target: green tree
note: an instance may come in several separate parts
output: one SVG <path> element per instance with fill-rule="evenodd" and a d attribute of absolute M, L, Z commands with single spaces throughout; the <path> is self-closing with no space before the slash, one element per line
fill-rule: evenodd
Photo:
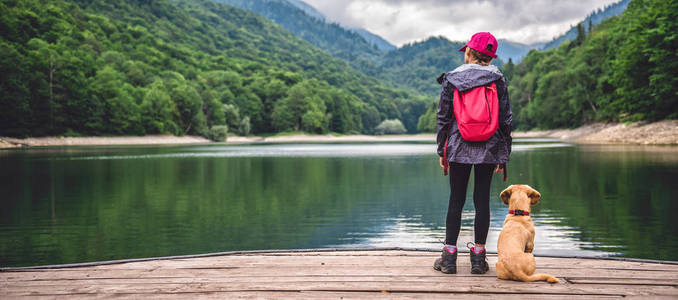
<path fill-rule="evenodd" d="M 428 107 L 424 114 L 420 115 L 417 125 L 417 129 L 421 132 L 436 132 L 437 128 L 437 102 L 431 102 Z"/>
<path fill-rule="evenodd" d="M 146 132 L 153 134 L 179 134 L 181 133 L 178 126 L 174 122 L 174 115 L 176 109 L 168 94 L 165 92 L 166 88 L 163 82 L 159 80 L 152 83 L 145 95 L 140 108 L 142 113 L 142 122 Z"/>
<path fill-rule="evenodd" d="M 393 120 L 385 120 L 378 125 L 375 129 L 376 134 L 382 135 L 385 134 L 402 134 L 406 133 L 406 130 L 404 126 L 400 120 L 395 119 Z"/>
<path fill-rule="evenodd" d="M 509 58 L 508 62 L 502 66 L 501 70 L 506 79 L 509 83 L 509 85 L 512 80 L 515 72 L 515 65 L 512 60 L 513 59 Z"/>
<path fill-rule="evenodd" d="M 318 133 L 322 133 L 326 131 L 327 126 L 324 113 L 318 110 L 309 110 L 302 115 L 302 129 L 307 132 Z"/>
<path fill-rule="evenodd" d="M 98 120 L 102 124 L 98 126 L 104 132 L 119 134 L 125 133 L 140 134 L 144 133 L 143 128 L 140 123 L 140 111 L 131 95 L 130 91 L 134 89 L 130 84 L 124 82 L 124 75 L 109 65 L 98 71 L 93 80 L 90 86 L 90 90 L 97 99 L 97 102 L 104 103 L 104 117 Z"/>
<path fill-rule="evenodd" d="M 250 132 L 251 129 L 250 120 L 248 116 L 245 116 L 240 122 L 238 130 L 238 134 L 242 136 L 248 136 Z"/>
<path fill-rule="evenodd" d="M 228 126 L 224 125 L 218 125 L 212 127 L 208 129 L 205 135 L 206 135 L 206 137 L 213 141 L 220 142 L 225 142 L 228 136 Z"/>
<path fill-rule="evenodd" d="M 374 133 L 374 128 L 381 122 L 381 117 L 377 109 L 370 105 L 364 105 L 361 110 L 361 120 L 364 129 L 365 127 L 367 133 Z"/>
<path fill-rule="evenodd" d="M 0 65 L 4 66 L 0 76 L 0 136 L 17 136 L 22 137 L 30 135 L 30 121 L 33 117 L 30 102 L 31 93 L 27 84 L 26 74 L 29 69 L 25 62 L 25 57 L 16 50 L 13 45 L 0 40 Z"/>
<path fill-rule="evenodd" d="M 181 127 L 182 134 L 195 133 L 193 134 L 203 135 L 207 129 L 206 119 L 202 110 L 203 103 L 201 98 L 197 91 L 191 86 L 187 84 L 181 84 L 172 89 L 171 97 L 179 114 L 179 122 L 177 122 Z"/>
<path fill-rule="evenodd" d="M 308 128 L 315 132 L 325 132 L 328 124 L 325 120 L 325 104 L 321 97 L 327 96 L 326 85 L 321 85 L 318 81 L 312 80 L 306 80 L 292 86 L 288 91 L 287 97 L 277 102 L 272 114 L 274 127 L 278 130 L 283 131 L 296 131 Z M 303 120 L 306 115 L 306 121 Z"/>

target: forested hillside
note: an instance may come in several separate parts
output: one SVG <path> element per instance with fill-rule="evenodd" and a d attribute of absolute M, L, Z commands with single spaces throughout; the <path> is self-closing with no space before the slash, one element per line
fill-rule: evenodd
<path fill-rule="evenodd" d="M 296 35 L 336 57 L 345 60 L 354 68 L 368 75 L 376 75 L 380 74 L 378 65 L 382 52 L 355 31 L 349 30 L 335 23 L 327 23 L 325 19 L 310 15 L 305 11 L 289 3 L 285 0 L 213 0 L 217 2 L 228 4 L 257 13 L 273 21 Z"/>
<path fill-rule="evenodd" d="M 387 87 L 380 81 L 364 75 L 264 18 L 246 11 L 204 0 L 148 1 L 69 1 L 10 0 L 0 2 L 0 88 L 0 135 L 19 136 L 57 135 L 146 134 L 160 133 L 209 135 L 211 129 L 221 130 L 221 125 L 229 125 L 230 131 L 243 134 L 300 130 L 311 132 L 370 132 L 384 119 L 417 119 L 413 107 L 423 106 L 422 99 Z M 409 122 L 408 130 L 413 131 L 416 124 Z"/>
<path fill-rule="evenodd" d="M 214 0 L 253 11 L 270 19 L 292 32 L 336 57 L 346 60 L 355 68 L 367 74 L 381 79 L 383 84 L 399 88 L 416 91 L 429 97 L 436 97 L 439 92 L 439 86 L 434 79 L 442 72 L 448 71 L 463 63 L 463 55 L 456 51 L 464 44 L 460 42 L 452 42 L 442 37 L 432 37 L 420 42 L 409 44 L 391 51 L 383 51 L 369 43 L 354 30 L 345 29 L 337 24 L 327 23 L 324 18 L 319 18 L 309 15 L 303 10 L 289 3 L 285 0 Z M 502 64 L 498 59 L 497 63 Z"/>
<path fill-rule="evenodd" d="M 634 0 L 629 3 L 628 8 L 621 16 L 608 19 L 589 32 L 580 27 L 578 37 L 570 42 L 563 43 L 559 48 L 546 51 L 532 51 L 517 65 L 509 86 L 514 116 L 514 126 L 521 129 L 571 127 L 594 121 L 622 121 L 657 120 L 678 117 L 678 1 L 648 0 Z"/>

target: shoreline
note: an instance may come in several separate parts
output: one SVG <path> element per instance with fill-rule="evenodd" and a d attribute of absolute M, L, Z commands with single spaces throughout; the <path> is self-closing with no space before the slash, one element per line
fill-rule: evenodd
<path fill-rule="evenodd" d="M 516 132 L 511 135 L 515 138 L 552 138 L 579 144 L 607 144 L 630 145 L 678 145 L 678 120 L 665 120 L 651 123 L 645 122 L 623 123 L 595 123 L 586 125 L 573 129 L 559 129 L 536 131 Z"/>
<path fill-rule="evenodd" d="M 666 120 L 652 123 L 639 122 L 626 124 L 622 123 L 596 123 L 587 125 L 574 129 L 560 129 L 537 131 L 515 132 L 511 135 L 515 138 L 551 138 L 573 143 L 588 144 L 620 144 L 643 145 L 678 145 L 678 120 Z M 193 144 L 208 144 L 213 142 L 203 137 L 197 136 L 148 135 L 144 136 L 81 137 L 39 137 L 22 139 L 5 137 L 0 137 L 0 149 L 60 146 L 95 146 L 118 145 L 170 145 Z M 298 135 L 264 137 L 258 136 L 229 136 L 225 144 L 235 144 L 269 142 L 279 143 L 302 142 L 374 142 L 385 141 L 389 142 L 402 141 L 430 141 L 435 139 L 435 134 L 427 134 L 375 136 L 371 135 L 316 135 L 296 134 Z"/>
<path fill-rule="evenodd" d="M 199 144 L 210 144 L 215 142 L 200 136 L 149 135 L 145 136 L 75 137 L 61 137 L 57 136 L 41 137 L 21 138 L 0 137 L 0 149 L 44 147 L 77 146 L 97 146 L 118 145 L 122 146 L 147 145 L 176 145 Z M 351 135 L 337 136 L 329 134 L 327 135 L 317 135 L 295 134 L 296 135 L 267 137 L 255 136 L 229 136 L 225 143 L 230 144 L 261 143 L 280 143 L 303 142 L 354 142 L 399 141 L 430 141 L 435 139 L 435 135 L 431 134 L 396 135 L 375 136 L 369 135 Z"/>

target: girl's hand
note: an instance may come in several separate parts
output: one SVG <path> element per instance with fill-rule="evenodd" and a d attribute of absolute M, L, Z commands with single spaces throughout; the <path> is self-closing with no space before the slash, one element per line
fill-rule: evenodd
<path fill-rule="evenodd" d="M 494 174 L 499 173 L 504 171 L 504 166 L 501 164 L 497 164 L 494 170 Z"/>
<path fill-rule="evenodd" d="M 446 162 L 444 158 L 442 157 L 440 157 L 439 164 L 441 168 L 445 169 L 445 166 Z"/>

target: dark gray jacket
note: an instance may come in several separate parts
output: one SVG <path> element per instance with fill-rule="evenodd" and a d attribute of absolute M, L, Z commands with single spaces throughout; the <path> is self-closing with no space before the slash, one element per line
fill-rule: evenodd
<path fill-rule="evenodd" d="M 444 147 L 447 146 L 447 161 L 468 164 L 502 164 L 508 162 L 512 143 L 511 133 L 512 113 L 509 101 L 506 80 L 497 67 L 493 65 L 485 66 L 474 64 L 464 64 L 452 71 L 441 75 L 437 81 L 443 86 L 437 111 L 437 141 L 438 147 L 437 152 L 439 156 L 443 156 Z M 453 93 L 455 88 L 463 92 L 467 91 L 478 86 L 491 84 L 494 81 L 497 87 L 499 102 L 499 128 L 488 141 L 480 142 L 469 142 L 462 139 L 454 116 L 453 105 Z M 449 138 L 448 144 L 444 145 L 448 134 Z"/>

